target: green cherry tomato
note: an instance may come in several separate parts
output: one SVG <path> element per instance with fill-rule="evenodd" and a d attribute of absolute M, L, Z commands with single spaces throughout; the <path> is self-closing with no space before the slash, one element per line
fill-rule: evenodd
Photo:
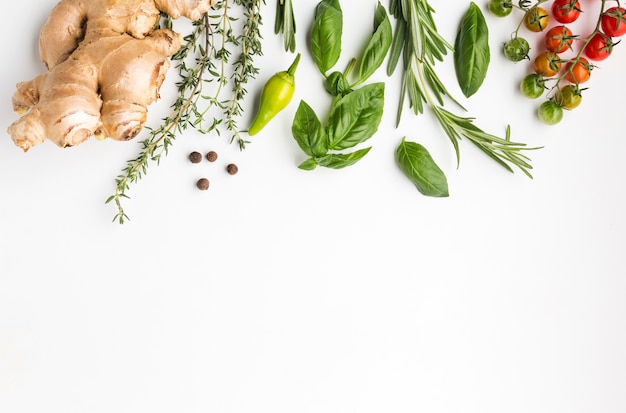
<path fill-rule="evenodd" d="M 291 100 L 295 90 L 295 72 L 300 59 L 300 54 L 297 54 L 295 59 L 287 71 L 282 71 L 275 74 L 269 79 L 262 90 L 259 109 L 248 131 L 249 136 L 257 134 L 271 119 L 288 105 Z"/>
<path fill-rule="evenodd" d="M 554 125 L 558 123 L 562 120 L 563 116 L 563 108 L 557 103 L 552 100 L 547 100 L 540 105 L 538 109 L 538 117 L 544 124 L 549 125 Z"/>
<path fill-rule="evenodd" d="M 555 95 L 554 99 L 556 103 L 564 109 L 569 110 L 574 109 L 580 105 L 582 99 L 582 95 L 579 88 L 574 85 L 570 84 L 560 88 Z"/>
<path fill-rule="evenodd" d="M 527 40 L 521 37 L 515 37 L 504 43 L 503 50 L 505 57 L 509 60 L 514 62 L 518 62 L 528 57 L 528 54 L 530 50 L 530 46 Z"/>
<path fill-rule="evenodd" d="M 545 81 L 542 75 L 531 73 L 524 78 L 520 84 L 520 90 L 523 95 L 531 99 L 536 99 L 543 95 L 545 89 Z"/>
<path fill-rule="evenodd" d="M 512 4 L 510 0 L 490 0 L 488 4 L 488 8 L 491 13 L 497 17 L 505 17 L 509 15 L 512 11 Z"/>

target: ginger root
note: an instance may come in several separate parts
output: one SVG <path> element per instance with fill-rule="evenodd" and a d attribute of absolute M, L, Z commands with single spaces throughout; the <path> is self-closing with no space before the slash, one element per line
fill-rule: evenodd
<path fill-rule="evenodd" d="M 159 97 L 159 91 L 170 66 L 169 58 L 181 47 L 181 36 L 170 29 L 155 29 L 162 11 L 174 19 L 182 16 L 195 21 L 209 10 L 215 0 L 61 0 L 54 8 L 40 32 L 39 53 L 47 71 L 29 81 L 19 83 L 12 99 L 13 108 L 21 117 L 7 129 L 16 145 L 25 151 L 47 139 L 62 147 L 74 146 L 93 136 L 118 140 L 130 140 L 140 132 L 147 119 L 147 107 Z"/>

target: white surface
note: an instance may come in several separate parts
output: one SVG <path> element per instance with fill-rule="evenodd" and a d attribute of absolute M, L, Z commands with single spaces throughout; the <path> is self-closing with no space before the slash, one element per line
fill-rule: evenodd
<path fill-rule="evenodd" d="M 370 141 L 374 148 L 359 164 L 344 170 L 299 171 L 295 166 L 304 159 L 290 135 L 289 126 L 299 99 L 305 99 L 321 114 L 328 104 L 304 41 L 316 1 L 296 1 L 299 49 L 303 53 L 295 101 L 242 153 L 224 138 L 191 133 L 178 139 L 169 156 L 131 189 L 126 208 L 132 221 L 122 226 L 111 222 L 115 209 L 104 204 L 124 163 L 138 152 L 137 143 L 91 142 L 64 151 L 47 142 L 25 154 L 12 144 L 4 129 L 16 118 L 9 106 L 15 83 L 41 71 L 35 51 L 37 32 L 55 0 L 17 2 L 4 11 L 1 76 L 0 217 L 0 413 L 62 413 L 337 412 L 623 413 L 626 409 L 626 311 L 624 187 L 623 77 L 626 49 L 618 44 L 614 57 L 594 72 L 584 104 L 556 127 L 541 126 L 533 115 L 535 103 L 522 99 L 515 88 L 528 67 L 505 62 L 496 51 L 515 23 L 488 17 L 494 57 L 486 83 L 476 96 L 462 101 L 483 129 L 500 135 L 509 122 L 515 139 L 546 147 L 532 154 L 535 180 L 504 171 L 464 140 L 460 169 L 456 169 L 452 146 L 428 114 L 416 119 L 406 110 L 400 128 L 394 128 L 398 78 L 387 79 L 381 70 L 373 80 L 386 80 L 388 106 L 379 133 Z M 451 198 L 432 199 L 421 196 L 394 165 L 393 152 L 403 135 L 425 145 L 448 176 Z M 267 78 L 291 63 L 273 32 L 274 1 L 269 1 L 264 12 L 265 56 L 257 61 L 262 71 L 248 89 L 253 97 Z M 375 2 L 342 1 L 346 22 L 342 68 L 366 38 Z M 434 1 L 439 29 L 451 41 L 467 1 Z M 218 150 L 220 161 L 193 165 L 185 159 L 190 151 Z M 439 68 L 453 94 L 459 98 L 450 58 Z M 194 181 L 202 175 L 212 180 L 208 192 L 195 190 Z M 237 162 L 241 172 L 232 178 L 223 172 L 224 163 Z M 246 117 L 254 111 L 249 99 Z"/>

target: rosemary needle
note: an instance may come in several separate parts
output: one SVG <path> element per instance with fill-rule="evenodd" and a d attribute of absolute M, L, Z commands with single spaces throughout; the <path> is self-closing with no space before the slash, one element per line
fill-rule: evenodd
<path fill-rule="evenodd" d="M 276 0 L 276 8 L 275 25 L 274 30 L 277 35 L 282 33 L 283 37 L 283 46 L 286 51 L 295 52 L 296 46 L 295 34 L 296 32 L 296 23 L 295 21 L 292 0 Z"/>

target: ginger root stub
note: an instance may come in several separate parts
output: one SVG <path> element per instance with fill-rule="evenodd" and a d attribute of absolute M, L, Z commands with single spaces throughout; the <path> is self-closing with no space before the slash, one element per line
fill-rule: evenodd
<path fill-rule="evenodd" d="M 29 81 L 19 83 L 12 99 L 13 108 L 22 117 L 9 126 L 8 131 L 16 145 L 25 151 L 47 139 L 62 147 L 74 146 L 93 136 L 118 140 L 133 139 L 142 129 L 147 117 L 147 107 L 159 97 L 159 91 L 170 65 L 169 58 L 181 47 L 181 36 L 170 29 L 154 29 L 162 11 L 175 19 L 181 16 L 196 21 L 213 6 L 214 0 L 62 0 L 54 7 L 40 33 L 39 53 L 47 71 Z"/>

